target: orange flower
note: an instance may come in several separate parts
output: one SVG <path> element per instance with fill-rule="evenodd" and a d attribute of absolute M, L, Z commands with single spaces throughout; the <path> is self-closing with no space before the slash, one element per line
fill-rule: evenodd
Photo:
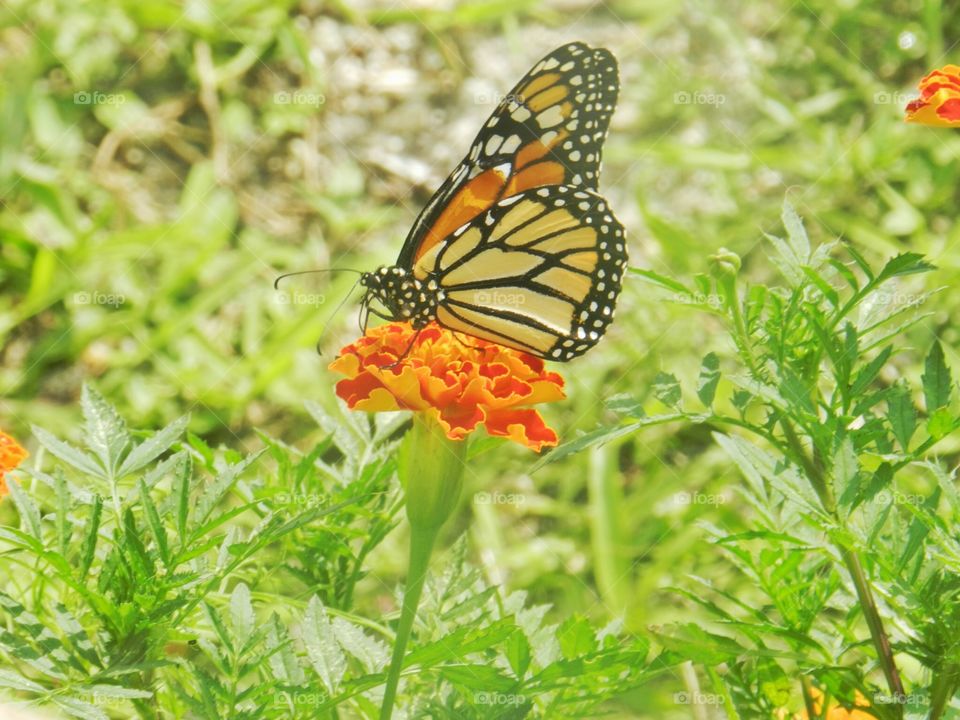
<path fill-rule="evenodd" d="M 921 96 L 906 106 L 906 122 L 910 122 L 941 127 L 960 127 L 960 67 L 953 65 L 947 65 L 940 69 L 932 71 L 920 81 L 919 88 Z"/>
<path fill-rule="evenodd" d="M 6 473 L 16 468 L 29 454 L 16 440 L 1 430 L 0 431 L 0 499 L 9 492 L 4 477 Z"/>
<path fill-rule="evenodd" d="M 490 435 L 506 437 L 537 451 L 544 446 L 557 444 L 557 435 L 531 406 L 564 398 L 561 375 L 544 370 L 544 362 L 534 356 L 475 338 L 461 338 L 434 323 L 423 329 L 413 342 L 415 332 L 409 323 L 389 323 L 368 331 L 365 336 L 342 349 L 330 369 L 347 377 L 337 383 L 336 392 L 353 409 L 371 412 L 406 410 L 423 413 L 438 422 L 448 438 L 462 441 L 482 423 Z"/>

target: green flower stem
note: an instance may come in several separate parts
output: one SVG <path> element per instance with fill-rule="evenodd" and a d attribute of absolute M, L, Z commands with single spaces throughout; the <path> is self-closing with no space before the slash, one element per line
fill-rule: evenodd
<path fill-rule="evenodd" d="M 441 527 L 453 512 L 461 493 L 467 442 L 449 440 L 436 422 L 421 413 L 415 413 L 413 425 L 402 446 L 398 460 L 398 470 L 406 498 L 406 512 L 411 532 L 407 581 L 380 713 L 380 720 L 391 720 L 407 645 L 410 637 L 434 546 Z"/>

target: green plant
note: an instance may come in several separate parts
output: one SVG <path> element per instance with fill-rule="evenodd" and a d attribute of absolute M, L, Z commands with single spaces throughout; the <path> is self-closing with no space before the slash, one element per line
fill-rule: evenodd
<path fill-rule="evenodd" d="M 711 427 L 713 438 L 740 469 L 746 482 L 736 490 L 752 511 L 746 528 L 708 527 L 709 535 L 752 589 L 742 595 L 701 578 L 676 590 L 711 614 L 724 633 L 708 633 L 694 623 L 660 631 L 657 639 L 669 650 L 698 664 L 725 704 L 728 717 L 766 717 L 787 700 L 791 682 L 815 680 L 840 701 L 853 704 L 855 691 L 867 697 L 878 717 L 900 718 L 920 705 L 931 720 L 942 717 L 960 684 L 957 638 L 960 605 L 956 532 L 960 518 L 955 476 L 933 452 L 960 427 L 954 385 L 939 342 L 934 341 L 924 363 L 922 383 L 923 410 L 918 411 L 912 386 L 894 364 L 906 330 L 927 317 L 920 311 L 930 294 L 897 292 L 896 281 L 933 269 L 916 253 L 901 253 L 875 272 L 853 247 L 838 243 L 812 248 L 798 216 L 788 203 L 782 212 L 787 238 L 768 236 L 773 261 L 785 281 L 783 285 L 740 284 L 741 259 L 727 250 L 714 255 L 710 275 L 697 276 L 693 287 L 649 270 L 633 272 L 668 294 L 668 299 L 720 318 L 728 331 L 736 364 L 726 372 L 715 352 L 704 356 L 694 399 L 683 395 L 678 378 L 662 372 L 651 389 L 660 412 L 648 415 L 641 400 L 626 396 L 611 399 L 607 406 L 625 418 L 619 425 L 600 428 L 557 449 L 544 462 L 663 423 L 690 422 Z"/>

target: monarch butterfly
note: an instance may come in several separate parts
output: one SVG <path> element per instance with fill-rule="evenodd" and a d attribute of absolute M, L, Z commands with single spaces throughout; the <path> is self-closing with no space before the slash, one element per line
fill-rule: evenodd
<path fill-rule="evenodd" d="M 551 360 L 566 361 L 583 354 L 599 341 L 612 319 L 626 261 L 624 229 L 597 190 L 602 148 L 619 90 L 617 62 L 608 50 L 574 42 L 556 49 L 537 63 L 498 104 L 461 162 L 424 207 L 405 240 L 396 263 L 361 275 L 360 282 L 366 289 L 361 303 L 364 325 L 370 312 L 391 321 L 410 321 L 417 331 L 434 320 L 444 327 Z M 370 308 L 375 299 L 386 312 Z"/>

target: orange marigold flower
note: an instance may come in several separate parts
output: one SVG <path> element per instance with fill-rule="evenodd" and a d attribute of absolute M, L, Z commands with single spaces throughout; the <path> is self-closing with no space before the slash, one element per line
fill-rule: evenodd
<path fill-rule="evenodd" d="M 4 477 L 6 473 L 16 468 L 29 454 L 16 440 L 1 430 L 0 431 L 0 498 L 7 494 L 8 490 Z"/>
<path fill-rule="evenodd" d="M 353 409 L 371 412 L 406 410 L 424 413 L 438 422 L 449 439 L 463 440 L 482 423 L 490 435 L 506 437 L 537 451 L 558 441 L 557 435 L 531 405 L 563 399 L 563 378 L 556 373 L 545 371 L 543 361 L 531 355 L 476 338 L 460 338 L 433 322 L 417 334 L 408 323 L 389 323 L 367 331 L 365 336 L 343 348 L 329 368 L 347 377 L 337 383 L 336 392 Z"/>
<path fill-rule="evenodd" d="M 919 88 L 921 94 L 919 98 L 910 102 L 906 107 L 906 122 L 911 122 L 940 127 L 960 127 L 960 67 L 953 65 L 947 65 L 942 68 L 931 72 L 920 81 Z"/>

